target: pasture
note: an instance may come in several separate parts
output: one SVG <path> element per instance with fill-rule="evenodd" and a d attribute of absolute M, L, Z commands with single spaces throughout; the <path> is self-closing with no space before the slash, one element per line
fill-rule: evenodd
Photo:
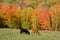
<path fill-rule="evenodd" d="M 40 31 L 41 35 L 37 35 L 33 33 L 32 33 L 29 35 L 24 34 L 20 34 L 20 33 L 19 29 L 0 29 L 0 40 L 60 40 L 60 32 L 58 31 Z"/>

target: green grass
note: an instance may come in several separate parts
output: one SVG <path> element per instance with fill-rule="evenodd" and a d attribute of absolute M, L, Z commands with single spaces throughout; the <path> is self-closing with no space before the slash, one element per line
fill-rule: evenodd
<path fill-rule="evenodd" d="M 20 34 L 18 29 L 0 29 L 0 40 L 60 40 L 60 32 L 58 31 L 40 31 L 41 35 L 37 35 L 33 33 L 30 34 L 32 35 Z"/>

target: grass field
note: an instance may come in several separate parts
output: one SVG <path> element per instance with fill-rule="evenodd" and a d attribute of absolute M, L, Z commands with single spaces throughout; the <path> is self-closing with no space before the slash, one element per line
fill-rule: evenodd
<path fill-rule="evenodd" d="M 30 34 L 32 35 L 21 34 L 19 33 L 19 29 L 0 29 L 0 40 L 60 40 L 60 32 L 58 31 L 40 31 L 41 35 L 37 35 L 33 33 Z"/>

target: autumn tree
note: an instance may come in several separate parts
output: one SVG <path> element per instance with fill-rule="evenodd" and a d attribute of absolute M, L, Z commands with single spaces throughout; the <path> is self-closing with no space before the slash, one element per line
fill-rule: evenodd
<path fill-rule="evenodd" d="M 56 4 L 52 6 L 51 6 L 50 10 L 51 16 L 52 20 L 51 18 L 52 22 L 52 29 L 54 30 L 58 30 L 59 22 L 60 24 L 59 19 L 60 19 L 59 16 L 60 18 L 59 14 L 60 16 L 59 12 L 60 8 L 60 4 Z"/>
<path fill-rule="evenodd" d="M 38 19 L 40 23 L 40 28 L 44 30 L 48 30 L 46 29 L 50 30 L 50 26 L 51 28 L 50 23 L 50 15 L 48 7 L 45 5 L 45 2 L 40 2 L 37 6 L 35 14 L 37 11 L 38 18 L 40 19 Z"/>
<path fill-rule="evenodd" d="M 23 28 L 25 28 L 29 29 L 30 26 L 31 28 L 31 20 L 30 22 L 31 15 L 33 11 L 34 10 L 30 7 L 26 7 L 28 8 L 23 9 L 20 14 L 21 18 L 21 23 Z"/>

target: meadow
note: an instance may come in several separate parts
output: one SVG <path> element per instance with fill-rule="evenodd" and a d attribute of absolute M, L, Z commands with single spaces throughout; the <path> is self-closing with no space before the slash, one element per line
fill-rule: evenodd
<path fill-rule="evenodd" d="M 60 32 L 58 31 L 40 31 L 42 30 L 38 31 L 42 34 L 40 35 L 39 35 L 32 33 L 29 35 L 24 34 L 20 34 L 20 30 L 18 29 L 1 29 L 0 27 L 0 40 L 60 40 Z"/>

